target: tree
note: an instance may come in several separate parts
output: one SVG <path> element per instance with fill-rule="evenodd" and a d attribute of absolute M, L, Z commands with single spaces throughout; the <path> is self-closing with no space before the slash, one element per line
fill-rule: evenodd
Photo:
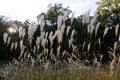
<path fill-rule="evenodd" d="M 119 23 L 120 23 L 120 0 L 101 0 L 101 1 L 96 3 L 98 4 L 97 11 L 100 15 L 99 19 L 104 22 L 105 20 L 109 20 L 110 21 L 114 23 L 112 24 L 116 24 L 115 25 Z"/>
<path fill-rule="evenodd" d="M 72 11 L 68 8 L 70 7 L 64 8 L 63 9 L 62 3 L 57 4 L 59 3 L 55 3 L 54 5 L 50 4 L 48 7 L 48 9 L 46 13 L 47 18 L 50 22 L 52 25 L 53 26 L 57 24 L 57 19 L 58 15 L 63 15 L 66 10 L 68 13 L 68 14 Z"/>
<path fill-rule="evenodd" d="M 13 20 L 13 25 L 14 23 L 17 27 L 18 28 L 23 26 L 23 23 L 21 21 L 15 20 L 14 22 Z"/>

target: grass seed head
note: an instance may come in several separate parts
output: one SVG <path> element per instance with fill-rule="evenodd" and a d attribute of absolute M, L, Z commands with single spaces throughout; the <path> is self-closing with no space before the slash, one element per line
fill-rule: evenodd
<path fill-rule="evenodd" d="M 108 32 L 109 31 L 109 27 L 106 27 L 104 31 L 103 37 L 105 37 L 105 36 Z"/>
<path fill-rule="evenodd" d="M 4 45 L 7 41 L 8 35 L 8 33 L 4 33 L 3 37 Z"/>
<path fill-rule="evenodd" d="M 119 27 L 119 23 L 115 28 L 115 33 L 117 38 Z"/>

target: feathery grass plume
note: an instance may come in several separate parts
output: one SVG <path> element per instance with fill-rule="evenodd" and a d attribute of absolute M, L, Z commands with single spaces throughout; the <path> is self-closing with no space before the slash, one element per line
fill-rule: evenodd
<path fill-rule="evenodd" d="M 44 47 L 43 54 L 45 56 L 47 56 L 48 53 L 48 49 Z"/>
<path fill-rule="evenodd" d="M 97 24 L 95 28 L 95 37 L 97 34 L 98 30 L 101 23 L 100 22 L 98 23 Z"/>
<path fill-rule="evenodd" d="M 50 52 L 50 54 L 51 60 L 57 61 L 56 60 L 56 58 L 54 54 L 53 53 L 53 47 Z"/>
<path fill-rule="evenodd" d="M 107 33 L 109 29 L 109 27 L 106 27 L 104 31 L 104 32 L 103 36 L 104 38 Z"/>
<path fill-rule="evenodd" d="M 58 41 L 60 44 L 62 42 L 64 30 L 66 26 L 65 27 L 65 22 L 68 15 L 68 11 L 65 11 L 63 15 L 63 16 L 58 17 L 58 26 L 56 27 L 58 27 L 57 31 L 57 35 Z M 63 23 L 60 22 L 64 21 L 63 22 Z M 62 17 L 63 17 L 63 18 L 62 19 Z M 60 18 L 60 19 L 59 20 L 59 18 Z M 60 27 L 60 25 L 61 25 L 61 26 Z"/>
<path fill-rule="evenodd" d="M 1 77 L 5 78 L 6 74 L 5 76 L 5 72 L 3 68 L 1 69 L 0 70 L 0 77 Z"/>
<path fill-rule="evenodd" d="M 31 60 L 31 64 L 32 63 L 32 59 L 34 58 L 32 58 L 30 53 L 28 54 L 26 54 L 26 58 Z M 33 62 L 33 64 L 34 64 L 34 63 Z"/>
<path fill-rule="evenodd" d="M 18 31 L 19 33 L 19 37 L 22 38 L 22 31 L 23 31 L 22 27 L 19 27 Z"/>
<path fill-rule="evenodd" d="M 8 33 L 4 33 L 3 38 L 4 44 L 6 44 L 8 36 Z"/>
<path fill-rule="evenodd" d="M 115 42 L 114 45 L 114 52 L 113 52 L 115 55 L 116 51 L 118 42 Z"/>
<path fill-rule="evenodd" d="M 33 51 L 34 55 L 35 54 L 37 50 L 36 47 L 37 46 L 34 46 Z"/>
<path fill-rule="evenodd" d="M 57 37 L 58 31 L 55 31 L 55 34 L 52 36 L 53 40 Z"/>
<path fill-rule="evenodd" d="M 39 26 L 40 24 L 41 35 L 44 29 L 45 23 L 45 19 L 44 21 L 45 15 L 44 14 L 40 14 L 37 16 L 38 22 Z"/>
<path fill-rule="evenodd" d="M 8 37 L 7 44 L 8 46 L 11 40 L 11 37 Z"/>
<path fill-rule="evenodd" d="M 66 25 L 65 27 L 65 24 L 63 24 L 60 31 L 62 32 L 63 35 Z"/>
<path fill-rule="evenodd" d="M 95 58 L 93 61 L 93 64 L 94 68 L 99 65 L 97 64 L 99 63 L 96 57 Z"/>
<path fill-rule="evenodd" d="M 24 50 L 23 50 L 21 51 L 20 52 L 20 56 L 18 58 L 20 61 L 24 53 Z"/>
<path fill-rule="evenodd" d="M 119 59 L 117 58 L 115 52 L 116 54 L 117 42 L 114 43 L 114 44 L 113 57 L 113 58 L 110 64 L 110 76 L 112 77 L 114 74 L 114 70 L 116 67 L 115 68 L 116 65 L 116 61 Z"/>
<path fill-rule="evenodd" d="M 87 32 L 89 35 L 91 28 L 91 27 L 90 23 L 87 27 Z"/>
<path fill-rule="evenodd" d="M 47 49 L 49 48 L 44 48 L 44 50 L 45 60 L 47 60 L 49 50 Z"/>
<path fill-rule="evenodd" d="M 45 71 L 47 71 L 50 63 L 48 60 L 47 63 L 45 65 Z"/>
<path fill-rule="evenodd" d="M 26 51 L 23 55 L 23 60 L 26 61 L 30 55 L 30 54 L 27 53 Z M 29 56 L 28 56 L 29 55 Z M 24 64 L 25 64 L 25 63 Z"/>
<path fill-rule="evenodd" d="M 71 37 L 72 39 L 75 33 L 75 30 L 72 30 Z"/>
<path fill-rule="evenodd" d="M 11 43 L 11 53 L 15 45 L 15 43 Z"/>
<path fill-rule="evenodd" d="M 115 74 L 116 62 L 118 59 L 117 57 L 113 57 L 113 58 L 110 64 L 110 77 L 112 78 Z"/>
<path fill-rule="evenodd" d="M 53 37 L 52 39 L 53 31 L 51 31 L 49 37 L 50 42 L 50 46 L 52 49 L 53 41 Z"/>
<path fill-rule="evenodd" d="M 59 17 L 58 18 L 59 21 L 58 21 L 59 22 L 57 28 L 59 28 L 57 29 L 57 38 L 59 43 L 61 43 L 63 38 L 63 33 L 64 33 L 64 30 L 66 26 L 65 26 L 65 22 L 64 21 L 66 20 L 66 12 L 63 17 L 64 17 L 63 20 L 61 19 L 61 17 L 60 17 L 60 20 L 59 20 Z M 64 23 L 63 24 L 61 23 L 63 21 Z M 62 20 L 61 22 L 60 20 Z M 60 24 L 61 26 L 59 26 Z"/>
<path fill-rule="evenodd" d="M 20 43 L 20 49 L 22 52 L 23 48 L 23 40 L 21 40 Z"/>
<path fill-rule="evenodd" d="M 40 47 L 40 37 L 37 37 L 36 43 L 37 49 L 38 51 Z"/>
<path fill-rule="evenodd" d="M 60 29 L 62 25 L 63 20 L 63 16 L 61 15 L 59 15 L 58 18 L 57 23 L 58 29 Z"/>
<path fill-rule="evenodd" d="M 46 39 L 44 38 L 42 38 L 42 43 L 40 44 L 44 47 L 43 48 L 45 47 Z"/>
<path fill-rule="evenodd" d="M 41 14 L 38 14 L 36 18 L 37 18 L 38 25 L 39 23 L 40 25 Z"/>
<path fill-rule="evenodd" d="M 100 56 L 100 62 L 98 60 L 96 55 L 95 54 L 94 52 L 94 58 L 95 56 L 93 63 L 94 69 L 97 68 L 99 69 L 101 64 L 102 63 L 100 63 L 102 59 L 103 55 Z"/>
<path fill-rule="evenodd" d="M 68 54 L 66 50 L 64 50 L 62 54 L 62 58 Z"/>
<path fill-rule="evenodd" d="M 57 30 L 56 32 L 55 30 L 55 34 L 53 34 L 53 31 L 51 31 L 49 36 L 50 44 L 51 49 L 52 47 L 54 42 L 53 42 L 55 38 L 58 34 Z"/>
<path fill-rule="evenodd" d="M 86 42 L 84 40 L 82 47 L 82 49 L 84 49 L 86 44 Z"/>
<path fill-rule="evenodd" d="M 44 38 L 43 38 L 41 42 L 43 42 L 40 44 L 44 47 L 42 48 L 45 48 L 45 46 L 48 42 L 48 40 Z"/>
<path fill-rule="evenodd" d="M 41 40 L 44 39 L 45 35 L 45 31 L 44 33 L 43 31 L 40 37 Z"/>
<path fill-rule="evenodd" d="M 84 13 L 82 21 L 83 25 L 85 23 L 89 23 L 90 21 L 89 17 L 90 11 L 89 9 L 88 11 Z"/>
<path fill-rule="evenodd" d="M 40 20 L 40 26 L 41 34 L 43 32 L 45 24 L 45 19 L 44 21 L 45 15 L 41 15 Z"/>
<path fill-rule="evenodd" d="M 31 64 L 33 68 L 35 65 L 35 61 L 32 57 L 31 60 Z"/>
<path fill-rule="evenodd" d="M 115 28 L 115 33 L 117 38 L 119 28 L 119 24 L 117 24 Z"/>
<path fill-rule="evenodd" d="M 18 45 L 17 41 L 16 43 L 15 41 L 15 49 L 17 49 Z"/>
<path fill-rule="evenodd" d="M 44 41 L 45 32 L 42 32 L 41 36 L 40 37 L 40 42 L 42 45 L 43 42 L 41 41 Z"/>
<path fill-rule="evenodd" d="M 101 68 L 100 67 L 103 57 L 103 55 L 100 55 L 100 62 L 99 60 L 97 68 Z"/>
<path fill-rule="evenodd" d="M 18 32 L 19 30 L 19 36 L 22 40 L 25 35 L 25 29 L 24 29 L 21 27 L 20 26 Z"/>
<path fill-rule="evenodd" d="M 58 29 L 57 37 L 59 45 L 62 41 L 63 37 L 63 31 L 59 30 Z"/>
<path fill-rule="evenodd" d="M 96 13 L 90 22 L 91 25 L 94 25 L 97 21 L 97 15 Z"/>
<path fill-rule="evenodd" d="M 68 26 L 67 29 L 66 35 L 67 37 L 71 28 L 71 26 Z"/>
<path fill-rule="evenodd" d="M 72 25 L 74 18 L 74 14 L 76 13 L 72 13 L 71 20 L 71 25 Z"/>
<path fill-rule="evenodd" d="M 91 25 L 90 30 L 90 34 L 91 36 L 95 28 L 95 26 Z"/>
<path fill-rule="evenodd" d="M 69 11 L 65 10 L 67 11 L 64 11 L 63 16 L 63 22 L 65 23 L 67 16 L 68 18 Z"/>
<path fill-rule="evenodd" d="M 32 25 L 28 27 L 28 40 L 31 40 L 35 31 L 36 31 L 37 27 L 35 24 L 30 24 Z"/>
<path fill-rule="evenodd" d="M 72 38 L 70 38 L 69 43 L 69 48 L 72 46 L 73 42 L 74 39 Z"/>
<path fill-rule="evenodd" d="M 91 45 L 91 43 L 89 43 L 88 46 L 88 52 L 89 52 Z"/>
<path fill-rule="evenodd" d="M 48 32 L 45 33 L 45 37 L 47 40 L 48 34 Z"/>
<path fill-rule="evenodd" d="M 101 41 L 100 38 L 98 39 L 99 47 L 101 45 Z"/>

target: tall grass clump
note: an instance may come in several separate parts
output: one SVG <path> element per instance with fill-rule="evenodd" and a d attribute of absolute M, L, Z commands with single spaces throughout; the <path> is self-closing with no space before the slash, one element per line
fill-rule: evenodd
<path fill-rule="evenodd" d="M 111 34 L 112 30 L 105 25 L 104 26 L 97 20 L 97 16 L 95 15 L 91 20 L 89 17 L 89 13 L 85 14 L 82 21 L 82 25 L 78 26 L 74 26 L 75 22 L 74 13 L 70 19 L 70 24 L 66 25 L 68 13 L 66 11 L 63 15 L 59 15 L 58 17 L 57 24 L 57 28 L 54 32 L 52 30 L 48 32 L 44 30 L 45 23 L 44 14 L 43 16 L 39 16 L 39 24 L 37 25 L 33 24 L 29 25 L 28 30 L 23 27 L 19 27 L 18 30 L 18 34 L 19 38 L 18 41 L 13 42 L 9 36 L 8 37 L 8 33 L 4 33 L 4 44 L 11 45 L 11 53 L 13 50 L 18 50 L 19 56 L 3 66 L 0 71 L 0 79 L 9 80 L 60 80 L 91 80 L 112 80 L 110 79 L 118 80 L 120 79 L 119 74 L 120 69 L 119 68 L 119 53 L 118 55 L 119 47 L 119 37 L 115 41 L 111 39 L 112 45 L 109 45 L 109 42 L 105 43 L 109 38 L 113 39 L 115 37 L 119 36 L 119 32 L 118 34 L 119 25 L 116 25 L 116 27 L 114 30 L 114 36 L 111 36 Z M 110 66 L 108 65 L 103 65 L 104 62 L 106 58 L 106 53 L 108 58 L 109 55 L 109 62 L 105 64 L 110 64 Z M 39 35 L 35 35 L 35 34 L 38 29 L 39 31 Z M 78 30 L 77 29 L 81 29 L 81 32 Z"/>

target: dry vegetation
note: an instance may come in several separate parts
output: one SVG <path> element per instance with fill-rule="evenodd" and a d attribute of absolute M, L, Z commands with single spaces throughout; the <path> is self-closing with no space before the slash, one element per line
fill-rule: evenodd
<path fill-rule="evenodd" d="M 120 75 L 119 77 L 120 69 L 119 63 L 120 59 L 119 59 L 116 57 L 115 52 L 118 45 L 117 45 L 119 41 L 114 43 L 114 48 L 111 53 L 113 56 L 113 60 L 109 63 L 105 65 L 102 65 L 100 61 L 101 61 L 100 59 L 99 62 L 95 56 L 94 60 L 92 62 L 94 63 L 86 66 L 87 63 L 89 63 L 89 60 L 82 61 L 77 57 L 76 53 L 80 55 L 83 53 L 77 53 L 77 49 L 75 45 L 74 44 L 74 36 L 76 33 L 74 29 L 71 32 L 71 26 L 65 26 L 65 23 L 66 15 L 63 16 L 60 16 L 58 17 L 57 30 L 54 32 L 51 31 L 49 35 L 48 32 L 45 32 L 43 26 L 44 28 L 44 19 L 41 19 L 40 26 L 41 24 L 41 35 L 37 37 L 36 42 L 35 40 L 36 44 L 33 48 L 32 45 L 32 38 L 34 33 L 37 28 L 37 26 L 35 25 L 31 25 L 28 29 L 28 44 L 29 46 L 30 48 L 27 52 L 26 49 L 28 46 L 24 46 L 24 37 L 26 33 L 24 29 L 21 26 L 19 29 L 19 35 L 20 39 L 19 43 L 15 42 L 12 43 L 11 47 L 11 51 L 17 48 L 17 46 L 20 46 L 20 53 L 21 53 L 18 59 L 14 59 L 7 64 L 3 65 L 3 66 L 0 71 L 0 79 L 7 80 L 120 80 Z M 100 26 L 100 23 L 97 23 L 97 26 L 93 26 L 96 21 L 96 17 L 95 16 L 87 27 L 88 35 L 92 35 L 94 30 L 95 30 L 95 35 L 97 35 L 97 32 Z M 61 52 L 61 47 L 63 40 L 63 36 L 65 32 L 66 36 L 70 35 L 69 37 L 68 46 L 69 44 L 69 49 L 72 49 L 70 53 L 66 51 Z M 4 39 L 3 39 L 5 44 L 10 44 L 10 39 L 12 38 L 8 37 L 8 33 L 4 33 Z M 56 54 L 54 51 L 53 44 L 55 43 L 55 39 L 57 38 L 58 42 L 58 46 L 56 50 Z M 103 35 L 104 38 L 109 30 L 109 28 L 105 28 Z M 91 47 L 92 43 L 88 43 L 87 46 L 87 50 L 89 51 Z M 116 36 L 118 33 L 118 29 L 119 25 L 117 25 L 115 31 Z M 98 38 L 99 43 L 100 45 L 102 41 Z M 73 22 L 73 18 L 75 17 L 71 17 L 71 22 Z M 46 46 L 50 45 L 49 50 Z M 50 44 L 48 44 L 48 40 L 49 40 Z M 102 59 L 102 55 L 100 55 L 101 59 Z M 118 63 L 116 63 L 116 60 L 118 60 Z M 82 46 L 84 47 L 84 43 Z M 64 29 L 67 28 L 67 30 Z M 110 63 L 110 67 L 109 65 Z"/>

